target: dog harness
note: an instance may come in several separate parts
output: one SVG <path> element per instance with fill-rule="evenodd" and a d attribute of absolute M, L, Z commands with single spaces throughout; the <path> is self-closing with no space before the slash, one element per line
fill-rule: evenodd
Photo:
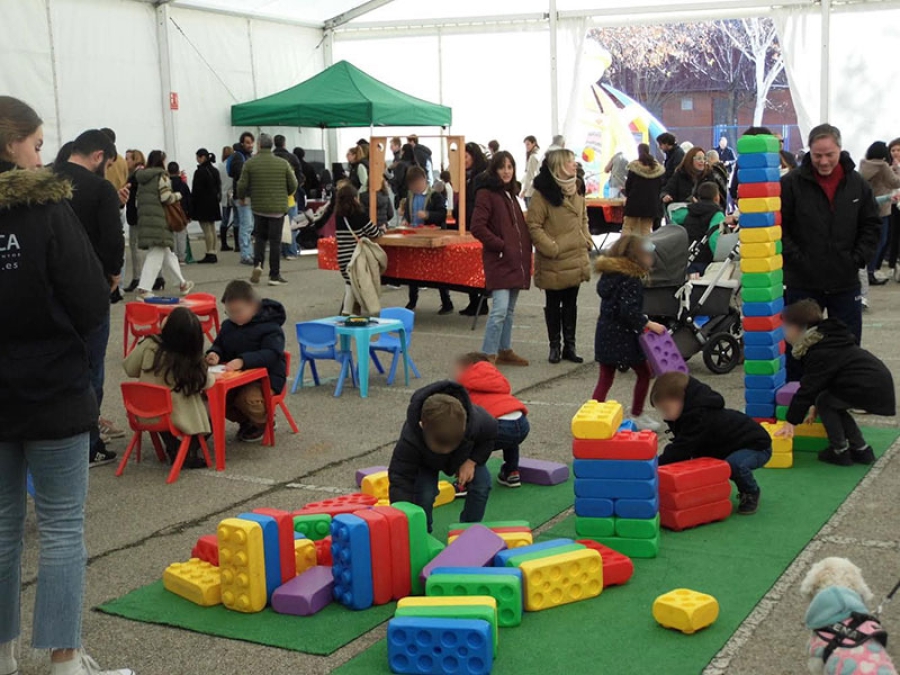
<path fill-rule="evenodd" d="M 823 663 L 827 663 L 829 658 L 837 648 L 853 648 L 861 646 L 870 640 L 876 640 L 882 647 L 886 647 L 888 634 L 874 616 L 864 613 L 852 612 L 847 622 L 837 622 L 828 627 L 818 629 L 814 631 L 819 638 L 826 642 L 822 656 Z M 866 632 L 859 629 L 865 622 L 871 622 L 879 628 Z"/>

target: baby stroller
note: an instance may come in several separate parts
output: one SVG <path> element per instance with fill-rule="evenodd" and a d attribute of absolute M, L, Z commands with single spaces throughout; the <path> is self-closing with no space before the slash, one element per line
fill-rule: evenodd
<path fill-rule="evenodd" d="M 702 279 L 687 279 L 687 270 L 701 248 L 707 244 L 709 234 L 690 248 L 687 231 L 679 225 L 669 225 L 661 228 L 649 237 L 655 246 L 655 261 L 644 290 L 644 311 L 648 316 L 667 326 L 682 356 L 685 360 L 702 351 L 704 363 L 711 372 L 718 374 L 728 373 L 741 362 L 741 316 L 735 300 L 740 289 L 738 260 L 740 245 L 737 234 L 724 234 L 719 237 L 713 262 Z"/>

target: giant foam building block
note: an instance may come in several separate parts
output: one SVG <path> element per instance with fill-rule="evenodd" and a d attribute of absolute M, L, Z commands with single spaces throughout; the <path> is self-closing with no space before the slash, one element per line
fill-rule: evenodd
<path fill-rule="evenodd" d="M 744 302 L 742 306 L 742 312 L 745 317 L 766 317 L 780 314 L 784 307 L 784 299 L 780 297 L 774 301 L 757 303 Z M 747 259 L 742 258 L 742 262 Z"/>
<path fill-rule="evenodd" d="M 776 396 L 776 403 L 781 406 L 789 406 L 794 396 L 799 390 L 800 384 L 798 380 L 793 382 L 789 382 L 778 389 Z"/>
<path fill-rule="evenodd" d="M 596 538 L 596 541 L 625 555 L 631 558 L 653 558 L 657 556 L 659 552 L 659 536 L 652 539 L 635 539 L 619 537 L 614 537 Z"/>
<path fill-rule="evenodd" d="M 783 469 L 792 468 L 793 464 L 793 452 L 789 453 L 773 453 L 769 461 L 764 466 L 764 468 L 775 469 Z"/>
<path fill-rule="evenodd" d="M 522 620 L 522 610 L 523 606 L 522 585 L 520 578 L 514 575 L 468 574 L 443 574 L 432 573 L 425 584 L 428 597 L 475 596 L 489 595 L 497 600 L 498 622 L 501 627 L 508 627 L 520 625 Z"/>
<path fill-rule="evenodd" d="M 776 331 L 784 325 L 780 314 L 766 317 L 752 317 L 746 316 L 742 318 L 742 324 L 744 327 L 745 331 L 760 332 L 769 332 Z M 779 340 L 784 340 L 783 331 L 778 339 Z"/>
<path fill-rule="evenodd" d="M 435 508 L 453 503 L 456 497 L 456 491 L 455 487 L 451 482 L 442 480 L 438 484 L 438 494 L 434 502 L 433 507 Z"/>
<path fill-rule="evenodd" d="M 772 330 L 761 330 L 745 333 L 745 346 L 769 346 L 784 343 L 784 337 L 783 328 L 779 327 Z"/>
<path fill-rule="evenodd" d="M 780 254 L 769 258 L 742 258 L 740 262 L 740 266 L 742 273 L 760 273 L 771 272 L 775 270 L 779 270 L 783 268 L 783 258 Z M 770 315 L 759 313 L 748 314 L 744 315 L 750 317 L 757 316 L 762 317 Z"/>
<path fill-rule="evenodd" d="M 436 567 L 483 567 L 489 565 L 497 554 L 507 548 L 506 543 L 500 536 L 483 526 L 477 526 L 466 529 L 451 543 L 422 569 L 420 577 L 423 584 Z"/>
<path fill-rule="evenodd" d="M 757 404 L 773 406 L 775 403 L 776 390 L 758 389 L 747 389 L 745 392 L 745 401 L 749 404 Z M 746 348 L 750 350 L 754 348 Z"/>
<path fill-rule="evenodd" d="M 639 337 L 639 342 L 642 350 L 647 359 L 653 377 L 658 377 L 667 372 L 681 372 L 687 374 L 689 370 L 671 334 L 667 332 L 659 335 L 650 331 L 645 331 Z"/>
<path fill-rule="evenodd" d="M 696 507 L 701 507 L 707 504 L 729 500 L 732 490 L 731 483 L 727 480 L 715 485 L 710 485 L 678 492 L 660 492 L 660 511 L 679 511 Z"/>
<path fill-rule="evenodd" d="M 564 545 L 541 551 L 515 555 L 507 559 L 505 564 L 507 568 L 520 568 L 523 563 L 565 553 L 577 551 L 585 548 L 580 544 L 573 542 L 572 544 Z M 502 568 L 493 568 L 497 570 Z"/>
<path fill-rule="evenodd" d="M 739 230 L 739 240 L 743 244 L 775 242 L 781 240 L 783 232 L 780 226 L 744 229 Z M 764 273 L 761 275 L 752 275 L 751 283 L 750 287 L 756 287 L 762 285 L 769 285 L 774 282 L 775 277 L 770 277 L 764 281 L 762 275 L 769 274 L 773 275 L 777 273 Z M 742 286 L 747 287 L 746 278 L 742 276 L 741 280 Z M 783 272 L 779 271 L 781 278 L 783 281 Z"/>
<path fill-rule="evenodd" d="M 426 540 L 428 555 L 427 559 L 429 562 L 442 552 L 446 547 L 446 545 L 429 533 L 427 536 Z"/>
<path fill-rule="evenodd" d="M 781 147 L 779 139 L 773 135 L 767 134 L 762 135 L 745 135 L 739 138 L 737 142 L 737 151 L 741 156 L 738 161 L 738 166 L 750 164 L 755 164 L 754 160 L 749 157 L 744 157 L 744 155 L 770 155 L 779 156 Z M 780 160 L 779 163 L 771 165 L 775 167 L 780 167 Z"/>
<path fill-rule="evenodd" d="M 775 412 L 775 408 L 774 404 L 757 404 L 749 403 L 745 405 L 745 414 L 750 417 L 756 420 L 773 418 Z M 746 390 L 750 392 L 754 390 Z"/>
<path fill-rule="evenodd" d="M 373 466 L 363 468 L 356 470 L 355 479 L 357 487 L 361 488 L 363 479 L 370 474 L 377 473 L 383 471 L 388 471 L 388 466 Z"/>
<path fill-rule="evenodd" d="M 524 520 L 507 520 L 503 521 L 483 521 L 480 523 L 452 523 L 449 527 L 449 531 L 457 534 L 463 530 L 476 526 L 482 526 L 496 532 L 509 531 L 531 531 L 531 527 L 529 522 Z"/>
<path fill-rule="evenodd" d="M 307 504 L 300 511 L 295 511 L 293 515 L 327 514 L 333 516 L 341 514 L 352 514 L 353 512 L 366 507 L 375 505 L 378 500 L 376 497 L 359 493 L 344 495 Z"/>
<path fill-rule="evenodd" d="M 276 590 L 272 598 L 272 608 L 276 613 L 301 616 L 310 616 L 316 613 L 332 602 L 334 598 L 334 582 L 332 568 L 323 566 L 316 566 L 306 570 L 298 576 Z"/>
<path fill-rule="evenodd" d="M 472 575 L 509 576 L 514 576 L 522 582 L 522 571 L 517 567 L 441 567 L 433 569 L 431 574 Z M 411 599 L 426 599 L 424 598 L 408 598 Z M 436 601 L 441 598 L 433 598 Z"/>
<path fill-rule="evenodd" d="M 652 539 L 658 536 L 660 524 L 659 513 L 653 519 L 638 519 L 616 518 L 614 522 L 615 526 L 615 536 L 624 538 L 643 539 Z"/>
<path fill-rule="evenodd" d="M 613 401 L 600 402 L 592 400 L 583 404 L 572 420 L 571 424 L 572 434 L 576 439 L 597 440 L 607 440 L 614 436 L 622 422 L 623 416 L 623 409 L 620 403 Z"/>
<path fill-rule="evenodd" d="M 704 457 L 666 465 L 659 467 L 659 492 L 678 492 L 691 490 L 728 481 L 731 474 L 730 465 L 726 461 L 713 458 Z"/>
<path fill-rule="evenodd" d="M 188 562 L 169 565 L 163 573 L 163 587 L 168 591 L 200 606 L 207 607 L 221 604 L 221 574 L 218 567 L 197 558 L 191 558 Z"/>
<path fill-rule="evenodd" d="M 624 480 L 576 478 L 574 482 L 576 497 L 611 499 L 652 499 L 657 496 L 659 486 L 658 481 L 655 477 L 648 480 Z"/>
<path fill-rule="evenodd" d="M 433 605 L 411 606 L 397 607 L 394 617 L 425 617 L 441 619 L 461 619 L 486 621 L 491 625 L 491 629 L 494 654 L 498 654 L 499 640 L 499 634 L 496 608 L 478 604 L 460 605 L 444 605 L 437 604 Z M 418 600 L 441 600 L 437 598 L 410 598 Z"/>
<path fill-rule="evenodd" d="M 373 605 L 372 561 L 371 556 L 369 530 L 365 521 L 351 514 L 339 514 L 332 519 L 332 569 L 334 581 L 334 596 L 337 601 L 354 610 L 367 609 Z"/>
<path fill-rule="evenodd" d="M 741 214 L 762 213 L 777 212 L 781 210 L 781 198 L 780 197 L 746 198 L 741 198 L 738 203 Z"/>
<path fill-rule="evenodd" d="M 524 579 L 525 610 L 530 611 L 539 611 L 599 596 L 603 589 L 603 571 L 601 555 L 597 551 L 587 548 L 576 551 L 563 553 L 544 558 L 524 562 L 520 565 Z"/>
<path fill-rule="evenodd" d="M 316 543 L 308 539 L 294 540 L 294 548 L 295 568 L 298 575 L 309 569 L 318 565 L 318 553 L 316 547 Z"/>
<path fill-rule="evenodd" d="M 740 183 L 763 183 L 780 181 L 780 168 L 768 168 L 764 168 L 738 169 L 738 179 Z M 742 213 L 741 226 L 744 227 L 744 219 Z"/>
<path fill-rule="evenodd" d="M 218 541 L 216 535 L 202 535 L 197 541 L 191 552 L 191 558 L 197 558 L 214 566 L 218 566 Z"/>
<path fill-rule="evenodd" d="M 529 531 L 504 531 L 495 531 L 495 534 L 503 540 L 508 549 L 514 549 L 533 544 L 533 534 Z M 448 544 L 452 543 L 458 538 L 461 533 L 456 533 L 448 535 Z"/>
<path fill-rule="evenodd" d="M 779 356 L 773 359 L 760 361 L 761 360 L 745 360 L 744 365 L 744 373 L 750 375 L 775 375 L 785 368 L 785 356 Z"/>
<path fill-rule="evenodd" d="M 756 346 L 750 346 L 745 344 L 744 351 L 745 359 L 754 361 L 775 359 L 786 353 L 786 347 L 784 342 L 780 342 L 776 344 Z M 752 289 L 743 289 L 747 291 Z"/>
<path fill-rule="evenodd" d="M 386 470 L 369 474 L 363 478 L 361 486 L 361 492 L 367 495 L 374 496 L 376 500 L 381 499 L 388 498 L 389 492 L 389 482 L 388 471 Z"/>
<path fill-rule="evenodd" d="M 779 437 L 775 435 L 782 427 L 784 424 L 780 422 L 776 424 L 764 423 L 760 424 L 767 432 L 772 440 L 772 445 L 773 453 L 777 454 L 782 453 L 789 453 L 793 451 L 793 443 L 791 438 Z"/>
<path fill-rule="evenodd" d="M 651 499 L 617 499 L 614 503 L 614 516 L 622 518 L 643 519 L 652 518 L 659 510 L 659 500 L 658 496 Z"/>
<path fill-rule="evenodd" d="M 773 375 L 745 375 L 744 380 L 745 387 L 749 389 L 759 389 L 776 390 L 786 382 L 786 375 L 785 370 Z"/>
<path fill-rule="evenodd" d="M 580 539 L 576 542 L 600 553 L 603 565 L 603 582 L 604 588 L 613 585 L 623 585 L 632 577 L 634 570 L 634 565 L 630 558 L 602 544 L 590 539 Z"/>
<path fill-rule="evenodd" d="M 486 675 L 491 672 L 494 655 L 492 647 L 493 641 L 491 624 L 484 620 L 447 619 L 406 616 L 389 620 L 387 638 L 389 667 L 391 672 L 401 675 L 440 675 L 454 673 L 465 673 L 469 675 Z"/>
<path fill-rule="evenodd" d="M 681 589 L 674 590 L 660 596 L 654 601 L 652 610 L 654 619 L 664 627 L 680 631 L 686 634 L 691 634 L 714 623 L 719 613 L 719 605 L 714 597 L 688 589 Z"/>
<path fill-rule="evenodd" d="M 615 529 L 615 518 L 611 517 L 602 518 L 584 517 L 576 515 L 575 522 L 576 533 L 578 536 L 596 538 L 616 536 Z"/>
<path fill-rule="evenodd" d="M 320 566 L 332 566 L 331 543 L 331 537 L 330 535 L 320 540 L 314 541 L 314 545 L 316 550 L 316 554 L 317 564 Z"/>
<path fill-rule="evenodd" d="M 738 185 L 738 199 L 750 199 L 776 197 L 780 197 L 781 193 L 781 186 L 780 182 L 770 182 L 766 183 L 747 183 Z M 746 169 L 753 168 L 773 168 L 768 166 L 763 166 L 755 167 L 745 166 Z"/>
<path fill-rule="evenodd" d="M 743 243 L 741 247 L 741 256 L 751 258 L 768 258 L 782 253 L 782 249 L 781 242 L 767 242 L 765 243 Z M 746 296 L 745 292 L 742 297 Z"/>
<path fill-rule="evenodd" d="M 407 518 L 410 554 L 410 569 L 411 591 L 414 595 L 422 595 L 424 590 L 420 577 L 421 571 L 433 557 L 430 553 L 429 536 L 427 529 L 427 520 L 424 512 L 419 506 L 405 502 L 397 502 L 391 506 L 403 512 Z"/>
<path fill-rule="evenodd" d="M 411 591 L 409 528 L 406 513 L 390 506 L 376 506 L 372 510 L 379 513 L 387 520 L 390 531 L 390 562 L 392 582 L 392 595 L 395 600 L 409 596 Z M 378 560 L 376 564 L 385 564 Z"/>
<path fill-rule="evenodd" d="M 565 482 L 569 477 L 570 471 L 567 465 L 560 463 L 531 458 L 520 458 L 519 463 L 519 468 L 520 478 L 523 483 L 548 486 L 556 485 Z"/>
<path fill-rule="evenodd" d="M 738 162 L 738 166 L 745 169 L 760 168 L 780 168 L 781 160 L 780 152 L 747 153 L 740 150 L 738 151 L 742 153 Z M 762 183 L 765 185 L 778 185 L 780 188 L 780 183 Z"/>
<path fill-rule="evenodd" d="M 675 531 L 679 531 L 726 519 L 731 515 L 733 506 L 729 497 L 724 500 L 684 509 L 676 510 L 660 509 L 660 522 L 663 527 Z"/>
<path fill-rule="evenodd" d="M 656 476 L 657 468 L 657 458 L 647 460 L 573 460 L 573 470 L 576 478 L 608 479 L 621 480 L 647 480 L 652 479 Z"/>
<path fill-rule="evenodd" d="M 580 516 L 594 518 L 608 518 L 614 516 L 614 500 L 608 499 L 580 498 L 574 499 L 574 505 L 575 515 Z"/>
<path fill-rule="evenodd" d="M 390 525 L 384 515 L 372 509 L 357 511 L 354 515 L 364 521 L 368 527 L 371 559 L 373 599 L 373 604 L 380 605 L 389 603 L 393 597 L 392 567 L 389 563 L 391 556 Z"/>
<path fill-rule="evenodd" d="M 222 520 L 217 529 L 221 578 L 222 604 L 229 609 L 245 613 L 253 613 L 261 611 L 267 606 L 267 595 L 265 557 L 262 528 L 259 523 L 236 518 Z"/>
<path fill-rule="evenodd" d="M 253 509 L 252 513 L 271 517 L 275 520 L 278 530 L 279 551 L 281 578 L 281 584 L 286 583 L 297 575 L 294 541 L 294 527 L 293 516 L 288 511 L 266 508 Z"/>
<path fill-rule="evenodd" d="M 294 515 L 293 518 L 295 532 L 303 534 L 311 540 L 318 541 L 330 535 L 330 529 L 332 517 L 327 514 L 309 514 L 307 515 Z"/>
<path fill-rule="evenodd" d="M 272 593 L 282 584 L 281 566 L 282 562 L 281 558 L 280 539 L 278 525 L 275 519 L 271 517 L 253 513 L 241 513 L 237 518 L 257 523 L 262 527 L 264 548 L 267 595 L 267 601 L 270 601 Z M 294 546 L 292 541 L 289 551 L 293 557 L 294 551 Z"/>
<path fill-rule="evenodd" d="M 656 458 L 658 450 L 658 435 L 651 431 L 632 432 L 628 431 L 619 431 L 612 438 L 603 441 L 579 439 L 573 439 L 573 455 L 576 459 L 633 460 L 651 460 Z"/>
<path fill-rule="evenodd" d="M 521 556 L 533 553 L 545 552 L 562 546 L 566 546 L 574 544 L 574 540 L 563 538 L 557 538 L 514 549 L 510 549 L 498 552 L 493 559 L 493 565 L 497 567 L 503 567 L 507 566 L 507 561 L 514 556 Z"/>

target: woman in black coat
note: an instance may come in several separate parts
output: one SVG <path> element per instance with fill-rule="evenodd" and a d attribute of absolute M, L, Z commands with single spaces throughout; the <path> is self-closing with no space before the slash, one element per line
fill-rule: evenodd
<path fill-rule="evenodd" d="M 222 191 L 221 176 L 215 165 L 216 161 L 214 155 L 208 152 L 205 148 L 200 148 L 196 154 L 198 165 L 193 177 L 192 192 L 191 217 L 199 222 L 203 232 L 206 249 L 206 254 L 198 263 L 217 263 L 216 246 L 216 231 L 215 222 L 222 220 L 220 204 Z"/>
<path fill-rule="evenodd" d="M 466 226 L 470 231 L 474 211 L 477 192 L 484 186 L 487 180 L 485 173 L 488 167 L 488 162 L 480 146 L 472 141 L 465 144 L 465 156 L 466 180 L 464 188 L 465 192 L 466 214 Z M 464 316 L 475 316 L 481 301 L 481 308 L 480 315 L 488 315 L 490 310 L 486 296 L 482 301 L 482 293 L 472 292 L 469 296 L 469 304 L 458 313 Z M 458 204 L 453 204 L 453 211 L 454 217 L 458 222 L 459 218 Z"/>
<path fill-rule="evenodd" d="M 391 181 L 391 185 L 394 195 L 394 203 L 395 209 L 399 209 L 400 201 L 408 194 L 407 173 L 410 168 L 417 165 L 414 152 L 413 146 L 408 143 L 402 146 L 399 160 L 393 164 L 393 175 Z"/>
<path fill-rule="evenodd" d="M 691 201 L 697 186 L 704 182 L 715 182 L 719 188 L 721 204 L 727 204 L 727 184 L 723 179 L 722 175 L 711 170 L 706 158 L 704 150 L 698 147 L 693 147 L 687 153 L 683 161 L 662 190 L 662 200 L 664 204 L 675 203 L 686 203 Z"/>
<path fill-rule="evenodd" d="M 622 235 L 633 234 L 647 236 L 651 233 L 654 221 L 661 216 L 660 197 L 665 170 L 664 166 L 653 157 L 648 144 L 639 144 L 638 149 L 638 159 L 628 164 L 624 194 L 626 198 Z"/>

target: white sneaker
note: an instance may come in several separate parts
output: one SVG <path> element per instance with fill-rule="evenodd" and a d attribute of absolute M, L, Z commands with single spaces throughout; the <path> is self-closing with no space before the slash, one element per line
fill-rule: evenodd
<path fill-rule="evenodd" d="M 655 420 L 648 415 L 644 414 L 632 417 L 632 420 L 640 432 L 641 431 L 648 431 L 659 432 L 662 427 L 661 423 Z"/>
<path fill-rule="evenodd" d="M 18 675 L 19 671 L 17 662 L 15 656 L 15 651 L 16 641 L 14 640 L 0 645 L 0 675 Z"/>
<path fill-rule="evenodd" d="M 182 296 L 188 295 L 193 289 L 195 285 L 193 281 L 186 281 L 180 285 L 180 292 Z"/>
<path fill-rule="evenodd" d="M 255 284 L 259 283 L 263 270 L 262 265 L 258 265 L 254 267 L 254 268 L 251 274 L 251 282 Z"/>
<path fill-rule="evenodd" d="M 63 663 L 55 663 L 51 664 L 51 675 L 135 675 L 134 671 L 130 669 L 101 670 L 98 664 L 88 655 L 82 651 L 74 660 Z"/>

